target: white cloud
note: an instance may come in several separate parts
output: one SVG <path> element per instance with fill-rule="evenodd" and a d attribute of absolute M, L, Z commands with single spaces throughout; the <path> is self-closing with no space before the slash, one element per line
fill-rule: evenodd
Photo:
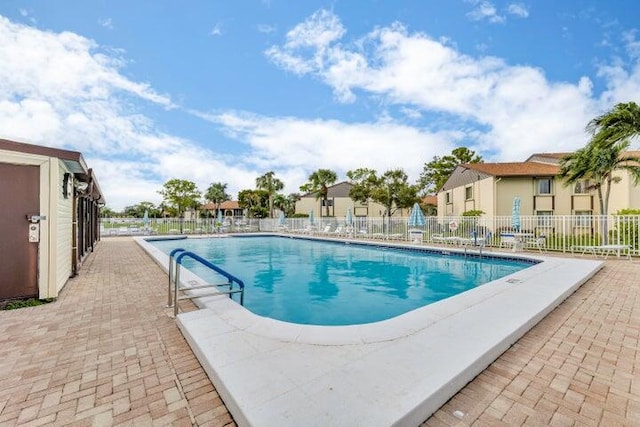
<path fill-rule="evenodd" d="M 435 113 L 448 115 L 450 122 L 444 126 L 454 129 L 469 127 L 484 129 L 475 135 L 476 142 L 482 150 L 494 153 L 496 158 L 503 160 L 523 160 L 533 149 L 549 151 L 568 150 L 584 145 L 585 137 L 584 126 L 603 107 L 592 97 L 590 80 L 586 77 L 576 82 L 549 82 L 541 69 L 528 66 L 511 65 L 499 58 L 488 56 L 472 56 L 461 53 L 448 43 L 433 39 L 422 33 L 410 33 L 401 25 L 396 23 L 390 26 L 378 28 L 353 44 L 348 44 L 336 36 L 345 32 L 331 31 L 330 43 L 322 43 L 318 49 L 298 49 L 299 42 L 289 33 L 283 46 L 273 46 L 266 54 L 277 65 L 289 70 L 289 64 L 322 80 L 333 89 L 337 99 L 343 102 L 354 102 L 358 92 L 368 96 L 381 97 L 388 103 L 420 111 L 425 116 Z M 337 17 L 326 11 L 322 14 L 316 13 L 312 20 L 314 28 L 342 28 Z M 603 69 L 602 73 L 611 73 L 616 76 L 615 88 L 626 87 L 622 79 L 630 77 L 621 70 Z M 284 56 L 289 62 L 279 61 Z M 479 7 L 484 2 L 476 2 Z"/>
<path fill-rule="evenodd" d="M 212 28 L 209 33 L 210 35 L 215 36 L 219 36 L 223 34 L 222 30 L 222 26 L 220 23 L 216 23 Z"/>
<path fill-rule="evenodd" d="M 407 117 L 411 119 L 417 120 L 422 118 L 422 114 L 418 109 L 406 107 L 407 106 L 404 106 L 400 108 L 400 112 L 402 113 Z"/>
<path fill-rule="evenodd" d="M 622 37 L 623 41 L 625 44 L 626 50 L 630 58 L 636 60 L 640 59 L 640 41 L 636 37 L 638 31 L 634 29 L 629 31 L 623 32 Z"/>
<path fill-rule="evenodd" d="M 261 24 L 257 26 L 257 30 L 260 32 L 265 34 L 269 34 L 275 32 L 277 28 L 274 26 L 266 24 Z"/>
<path fill-rule="evenodd" d="M 135 111 L 136 102 L 146 101 L 164 108 L 175 108 L 169 97 L 157 93 L 148 84 L 133 81 L 122 75 L 119 70 L 126 62 L 111 52 L 101 52 L 95 42 L 69 32 L 53 33 L 11 22 L 0 16 L 0 92 L 0 137 L 37 144 L 62 147 L 80 151 L 97 163 L 89 165 L 94 169 L 110 203 L 138 196 L 135 188 L 148 188 L 157 184 L 157 180 L 166 177 L 155 152 L 169 157 L 190 144 L 185 141 L 155 131 L 153 122 Z M 118 184 L 132 178 L 131 186 Z M 136 174 L 122 174 L 132 169 L 136 170 Z"/>
<path fill-rule="evenodd" d="M 19 11 L 20 15 L 25 18 L 28 18 L 29 22 L 33 23 L 31 24 L 35 24 L 38 22 L 37 21 L 34 16 L 33 18 L 32 11 L 22 8 L 20 8 Z"/>
<path fill-rule="evenodd" d="M 114 29 L 114 26 L 111 18 L 103 18 L 98 20 L 98 24 L 105 28 L 112 30 Z"/>
<path fill-rule="evenodd" d="M 507 12 L 512 15 L 523 18 L 527 18 L 529 15 L 529 10 L 525 4 L 521 3 L 512 3 L 507 6 Z"/>
<path fill-rule="evenodd" d="M 467 13 L 467 17 L 474 21 L 488 20 L 491 23 L 501 23 L 505 22 L 505 17 L 499 14 L 495 6 L 491 2 L 487 1 L 474 1 L 470 2 L 475 6 L 473 10 Z"/>
<path fill-rule="evenodd" d="M 327 50 L 328 46 L 343 36 L 346 31 L 337 16 L 327 10 L 321 10 L 316 12 L 303 22 L 297 25 L 287 33 L 284 48 L 273 46 L 265 52 L 268 57 L 283 68 L 300 75 L 308 73 L 317 68 L 324 66 L 325 56 L 331 55 L 332 50 Z M 313 57 L 303 61 L 290 52 L 299 49 L 309 49 L 313 49 L 317 52 Z M 349 65 L 343 62 L 344 67 Z M 346 99 L 350 98 L 347 93 Z"/>
<path fill-rule="evenodd" d="M 257 170 L 276 170 L 279 176 L 293 175 L 294 181 L 286 180 L 288 191 L 298 191 L 298 186 L 305 182 L 308 173 L 319 168 L 334 169 L 343 179 L 347 170 L 361 167 L 370 167 L 382 171 L 401 166 L 415 181 L 421 171 L 425 160 L 452 150 L 460 138 L 464 136 L 462 132 L 433 132 L 384 120 L 370 123 L 346 123 L 334 120 L 306 120 L 293 117 L 267 117 L 244 112 L 229 112 L 221 114 L 199 114 L 203 118 L 223 126 L 229 136 L 250 144 L 251 156 Z"/>

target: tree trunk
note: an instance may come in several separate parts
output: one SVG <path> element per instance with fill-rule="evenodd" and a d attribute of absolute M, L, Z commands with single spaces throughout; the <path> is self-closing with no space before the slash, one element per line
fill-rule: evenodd
<path fill-rule="evenodd" d="M 602 244 L 608 244 L 608 232 L 607 215 L 605 202 L 604 197 L 602 191 L 602 185 L 597 187 L 600 207 L 600 217 L 602 237 Z"/>

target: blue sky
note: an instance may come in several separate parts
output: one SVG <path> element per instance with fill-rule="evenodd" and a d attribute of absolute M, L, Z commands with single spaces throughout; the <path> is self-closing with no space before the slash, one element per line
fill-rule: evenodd
<path fill-rule="evenodd" d="M 256 177 L 272 169 L 286 184 L 285 192 L 297 192 L 311 172 L 320 168 L 334 169 L 342 180 L 349 169 L 368 166 L 381 172 L 401 166 L 416 181 L 425 163 L 464 144 L 482 155 L 486 161 L 522 161 L 534 152 L 574 150 L 587 143 L 586 122 L 619 102 L 640 101 L 640 36 L 636 17 L 640 16 L 640 3 L 634 0 L 514 1 L 453 0 L 447 1 L 307 1 L 251 0 L 231 2 L 213 1 L 86 1 L 11 0 L 0 2 L 0 137 L 81 151 L 97 175 L 110 207 L 117 209 L 142 201 L 160 202 L 157 191 L 168 178 L 192 179 L 204 191 L 211 182 L 226 182 L 233 197 L 242 189 L 254 187 Z"/>

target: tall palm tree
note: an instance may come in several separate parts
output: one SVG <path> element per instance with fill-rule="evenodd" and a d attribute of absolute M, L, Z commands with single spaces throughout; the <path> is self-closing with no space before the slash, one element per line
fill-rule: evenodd
<path fill-rule="evenodd" d="M 604 243 L 606 244 L 608 239 L 608 232 L 605 217 L 608 213 L 608 208 L 612 185 L 620 181 L 620 177 L 614 176 L 614 172 L 622 170 L 627 171 L 637 185 L 640 181 L 640 158 L 625 153 L 630 144 L 627 139 L 609 146 L 602 145 L 594 139 L 585 147 L 560 159 L 560 178 L 565 178 L 565 185 L 573 184 L 581 180 L 588 180 L 591 188 L 596 189 L 598 195 L 600 210 L 603 220 L 602 226 Z"/>
<path fill-rule="evenodd" d="M 599 145 L 608 147 L 622 141 L 630 141 L 640 136 L 640 107 L 634 102 L 616 104 L 612 110 L 591 120 L 587 126 L 587 130 L 593 134 L 592 141 Z"/>
<path fill-rule="evenodd" d="M 334 184 L 337 180 L 337 175 L 334 171 L 326 169 L 319 169 L 309 175 L 308 182 L 300 187 L 301 191 L 314 194 L 316 196 L 316 200 L 321 199 L 326 210 L 326 216 L 329 216 L 330 212 L 327 201 L 328 197 L 328 187 Z"/>
<path fill-rule="evenodd" d="M 255 179 L 257 188 L 267 191 L 268 195 L 269 205 L 269 217 L 274 218 L 273 199 L 276 193 L 284 188 L 284 184 L 282 181 L 275 177 L 275 172 L 270 171 L 259 177 Z"/>
<path fill-rule="evenodd" d="M 222 203 L 231 199 L 230 195 L 226 193 L 227 183 L 216 182 L 210 184 L 204 195 L 205 199 L 215 204 L 216 208 L 216 214 L 220 211 L 220 207 Z"/>

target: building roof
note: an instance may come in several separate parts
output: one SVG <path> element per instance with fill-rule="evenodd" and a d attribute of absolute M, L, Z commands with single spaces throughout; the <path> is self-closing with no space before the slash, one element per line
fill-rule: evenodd
<path fill-rule="evenodd" d="M 225 210 L 241 209 L 238 201 L 225 201 L 220 204 L 220 209 Z M 203 205 L 203 209 L 208 210 L 216 210 L 217 208 L 216 204 L 212 202 L 209 202 Z"/>
<path fill-rule="evenodd" d="M 346 181 L 341 182 L 328 187 L 328 192 L 327 197 L 332 198 L 349 198 L 349 192 L 354 185 Z M 312 193 L 307 193 L 303 195 L 302 194 L 301 198 L 317 197 Z"/>
<path fill-rule="evenodd" d="M 104 197 L 94 173 L 92 169 L 87 167 L 85 160 L 80 152 L 30 144 L 3 139 L 0 139 L 0 150 L 4 150 L 56 158 L 60 159 L 65 165 L 70 172 L 74 174 L 75 179 L 84 182 L 88 184 L 87 189 L 83 194 L 101 203 L 105 203 Z"/>
<path fill-rule="evenodd" d="M 567 155 L 571 154 L 571 152 L 560 152 L 558 153 L 534 153 L 528 158 L 524 161 L 530 161 L 532 158 L 537 157 L 547 158 L 554 159 L 559 159 Z"/>
<path fill-rule="evenodd" d="M 426 205 L 430 205 L 437 206 L 437 196 L 435 195 L 427 195 L 422 199 L 422 203 Z"/>
<path fill-rule="evenodd" d="M 460 165 L 461 167 L 494 176 L 556 176 L 560 170 L 559 165 L 534 162 L 529 161 L 527 162 L 497 163 L 473 163 Z"/>

